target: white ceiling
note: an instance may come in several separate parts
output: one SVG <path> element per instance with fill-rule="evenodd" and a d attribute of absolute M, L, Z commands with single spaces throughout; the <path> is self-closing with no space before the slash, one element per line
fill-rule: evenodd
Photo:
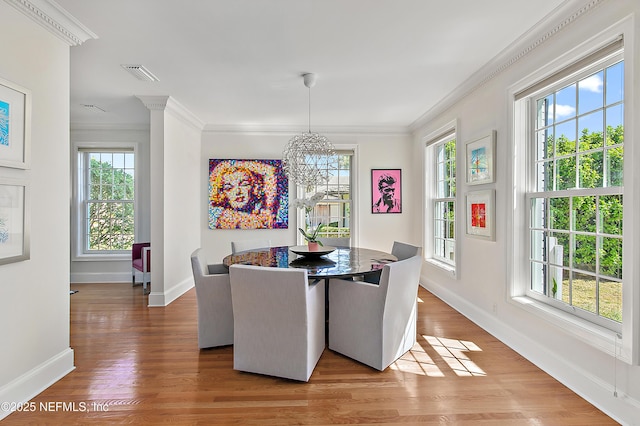
<path fill-rule="evenodd" d="M 98 37 L 71 48 L 71 124 L 136 124 L 149 122 L 149 112 L 135 95 L 170 95 L 211 129 L 267 128 L 291 128 L 305 130 L 308 124 L 308 91 L 299 75 L 312 71 L 319 77 L 311 93 L 311 128 L 350 127 L 407 127 L 459 86 L 477 70 L 562 4 L 564 0 L 149 0 L 55 0 Z M 122 68 L 120 64 L 142 64 L 161 80 L 153 83 L 137 80 Z M 95 105 L 107 112 L 84 108 L 83 104 Z"/>

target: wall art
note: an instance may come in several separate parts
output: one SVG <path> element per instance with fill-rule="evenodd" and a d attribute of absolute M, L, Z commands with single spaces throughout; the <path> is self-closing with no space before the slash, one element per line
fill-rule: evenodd
<path fill-rule="evenodd" d="M 494 241 L 495 235 L 494 225 L 495 221 L 495 210 L 494 206 L 495 198 L 495 190 L 488 190 L 474 191 L 467 193 L 466 197 L 467 203 L 467 234 L 471 236 Z"/>
<path fill-rule="evenodd" d="M 209 195 L 208 220 L 210 229 L 283 229 L 288 228 L 288 178 L 282 169 L 282 160 L 209 159 Z"/>
<path fill-rule="evenodd" d="M 0 166 L 15 168 L 26 169 L 29 167 L 30 132 L 30 100 L 31 96 L 28 90 L 0 78 Z"/>
<path fill-rule="evenodd" d="M 381 213 L 402 213 L 401 176 L 401 169 L 372 169 L 371 174 L 372 213 L 376 214 Z"/>
<path fill-rule="evenodd" d="M 467 184 L 474 185 L 494 182 L 495 176 L 494 170 L 495 156 L 495 148 L 496 132 L 492 130 L 490 134 L 479 139 L 466 144 L 466 166 Z"/>
<path fill-rule="evenodd" d="M 26 183 L 18 183 L 8 180 L 0 179 L 0 265 L 29 259 L 29 232 L 28 208 L 27 204 L 28 196 Z"/>

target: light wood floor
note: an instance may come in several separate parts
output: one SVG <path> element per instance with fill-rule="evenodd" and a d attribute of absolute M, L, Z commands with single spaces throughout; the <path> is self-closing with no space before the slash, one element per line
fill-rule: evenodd
<path fill-rule="evenodd" d="M 197 349 L 195 293 L 193 289 L 165 308 L 148 308 L 141 288 L 125 284 L 83 284 L 71 286 L 80 291 L 71 296 L 71 346 L 75 352 L 75 370 L 32 400 L 38 408 L 33 411 L 13 413 L 3 421 L 7 424 L 200 424 L 204 425 L 257 424 L 264 425 L 374 423 L 392 424 L 597 425 L 616 424 L 613 420 L 423 289 L 419 290 L 418 342 L 412 351 L 385 372 L 379 372 L 326 349 L 308 383 L 303 383 L 233 371 L 232 347 L 202 350 Z"/>

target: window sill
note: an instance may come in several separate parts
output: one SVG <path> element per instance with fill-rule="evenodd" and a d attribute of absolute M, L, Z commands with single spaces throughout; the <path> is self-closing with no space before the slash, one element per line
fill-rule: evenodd
<path fill-rule="evenodd" d="M 116 254 L 86 254 L 76 255 L 72 257 L 71 261 L 81 261 L 79 262 L 86 261 L 131 261 L 131 254 L 122 254 L 118 253 Z"/>
<path fill-rule="evenodd" d="M 453 266 L 436 259 L 432 258 L 426 258 L 425 262 L 430 264 L 443 270 L 449 273 L 453 276 L 456 276 L 456 268 Z"/>
<path fill-rule="evenodd" d="M 510 303 L 535 315 L 551 323 L 560 329 L 592 347 L 601 351 L 611 356 L 615 356 L 616 348 L 619 352 L 623 343 L 618 333 L 587 321 L 570 314 L 554 308 L 546 304 L 525 296 L 515 296 L 510 299 Z M 631 360 L 629 356 L 623 352 L 618 354 L 618 359 L 626 363 L 631 364 Z"/>

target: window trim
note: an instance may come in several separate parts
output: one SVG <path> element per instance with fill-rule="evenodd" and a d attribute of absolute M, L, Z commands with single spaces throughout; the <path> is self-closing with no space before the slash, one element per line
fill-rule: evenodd
<path fill-rule="evenodd" d="M 358 213 L 358 203 L 357 162 L 358 156 L 357 154 L 358 146 L 350 144 L 334 144 L 334 151 L 340 155 L 350 155 L 351 159 L 350 164 L 351 168 L 350 173 L 350 227 L 350 242 L 352 246 L 358 246 L 357 229 L 359 220 Z M 305 221 L 305 213 L 304 209 L 297 209 L 296 219 L 298 226 L 295 228 L 302 227 Z M 305 190 L 296 184 L 295 189 L 297 199 L 305 197 Z M 305 244 L 304 238 L 297 232 L 296 234 L 297 244 Z"/>
<path fill-rule="evenodd" d="M 134 192 L 136 195 L 134 198 L 134 228 L 135 236 L 134 240 L 138 240 L 138 224 L 140 220 L 140 197 L 137 195 L 141 193 L 140 184 L 140 180 L 137 176 L 140 169 L 141 162 L 139 156 L 139 142 L 133 142 L 114 143 L 108 142 L 78 142 L 73 144 L 73 149 L 71 150 L 72 180 L 71 237 L 71 261 L 95 261 L 99 260 L 112 261 L 130 260 L 130 253 L 101 251 L 94 253 L 85 252 L 83 242 L 84 235 L 83 224 L 83 205 L 84 201 L 80 196 L 79 187 L 81 180 L 80 176 L 85 170 L 80 163 L 79 158 L 79 154 L 83 151 L 118 151 L 128 150 L 134 153 L 134 165 L 136 173 L 136 178 L 134 182 Z"/>
<path fill-rule="evenodd" d="M 532 154 L 524 148 L 523 142 L 531 131 L 527 113 L 526 101 L 518 100 L 518 95 L 536 83 L 544 80 L 615 42 L 621 35 L 628 40 L 633 40 L 633 26 L 631 20 L 627 19 L 619 24 L 596 36 L 517 82 L 508 89 L 508 98 L 512 107 L 508 109 L 508 140 L 512 141 L 507 148 L 507 177 L 508 197 L 509 212 L 507 216 L 507 276 L 509 284 L 507 302 L 540 317 L 592 347 L 632 365 L 638 365 L 640 350 L 640 340 L 637 336 L 640 328 L 640 302 L 636 301 L 640 288 L 638 281 L 640 268 L 632 266 L 639 250 L 640 226 L 635 226 L 626 221 L 623 247 L 624 265 L 622 334 L 615 332 L 538 301 L 526 295 L 529 260 L 527 247 L 528 239 L 528 208 L 525 195 L 529 160 Z M 633 96 L 634 90 L 632 78 L 635 74 L 633 41 L 625 45 L 623 56 L 625 63 L 624 85 L 625 89 L 625 107 L 624 111 L 625 139 L 629 141 L 633 140 Z M 640 189 L 631 187 L 636 172 L 628 164 L 639 163 L 640 151 L 629 144 L 625 146 L 625 160 L 624 181 L 626 185 L 623 192 L 625 197 L 624 216 L 632 217 L 632 208 L 639 200 L 631 196 Z"/>
<path fill-rule="evenodd" d="M 460 205 L 461 201 L 458 164 L 460 164 L 461 151 L 456 146 L 456 183 L 454 231 L 455 238 L 454 263 L 446 262 L 435 256 L 433 224 L 434 220 L 434 202 L 440 198 L 436 196 L 436 179 L 434 165 L 436 161 L 435 154 L 435 147 L 446 139 L 455 138 L 458 145 L 458 122 L 456 118 L 423 138 L 424 148 L 424 157 L 423 180 L 425 184 L 424 190 L 423 223 L 424 228 L 423 257 L 426 262 L 456 276 L 460 262 L 460 246 L 459 231 L 461 227 Z"/>

